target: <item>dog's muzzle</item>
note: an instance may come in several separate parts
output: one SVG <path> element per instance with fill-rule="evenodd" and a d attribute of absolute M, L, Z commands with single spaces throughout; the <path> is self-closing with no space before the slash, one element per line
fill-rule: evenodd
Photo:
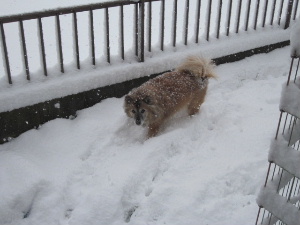
<path fill-rule="evenodd" d="M 136 119 L 136 125 L 141 125 L 141 119 Z"/>
<path fill-rule="evenodd" d="M 136 114 L 135 121 L 136 125 L 141 125 L 142 123 L 142 119 L 143 119 L 142 115 L 138 114 L 137 116 Z"/>

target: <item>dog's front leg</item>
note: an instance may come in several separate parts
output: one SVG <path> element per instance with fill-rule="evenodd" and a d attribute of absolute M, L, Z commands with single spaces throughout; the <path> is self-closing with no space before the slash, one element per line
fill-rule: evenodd
<path fill-rule="evenodd" d="M 148 138 L 150 138 L 156 136 L 158 134 L 160 126 L 159 124 L 150 124 L 148 127 Z"/>

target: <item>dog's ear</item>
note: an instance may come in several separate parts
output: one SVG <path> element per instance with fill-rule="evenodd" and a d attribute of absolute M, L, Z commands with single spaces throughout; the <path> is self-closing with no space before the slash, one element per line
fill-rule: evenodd
<path fill-rule="evenodd" d="M 132 96 L 131 98 L 129 95 L 126 95 L 125 98 L 125 102 L 128 104 L 132 104 L 133 102 Z"/>
<path fill-rule="evenodd" d="M 149 96 L 147 96 L 143 99 L 143 103 L 144 102 L 149 105 L 153 103 L 152 102 Z"/>

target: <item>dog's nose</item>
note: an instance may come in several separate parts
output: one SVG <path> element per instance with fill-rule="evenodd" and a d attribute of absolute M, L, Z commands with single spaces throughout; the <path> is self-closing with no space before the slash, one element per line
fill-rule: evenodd
<path fill-rule="evenodd" d="M 136 119 L 136 125 L 141 125 L 141 120 L 140 119 Z"/>

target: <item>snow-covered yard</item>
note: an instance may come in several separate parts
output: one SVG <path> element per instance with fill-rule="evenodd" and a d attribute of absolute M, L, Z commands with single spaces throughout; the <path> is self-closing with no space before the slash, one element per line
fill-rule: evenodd
<path fill-rule="evenodd" d="M 290 63 L 290 54 L 299 56 L 299 29 L 291 36 L 292 46 L 279 49 L 267 54 L 257 55 L 235 63 L 221 65 L 215 68 L 219 78 L 210 82 L 206 101 L 201 107 L 200 113 L 192 117 L 180 114 L 171 120 L 159 136 L 146 140 L 144 128 L 136 126 L 132 121 L 128 120 L 122 108 L 124 99 L 110 98 L 92 107 L 78 112 L 76 118 L 52 120 L 36 130 L 31 130 L 6 144 L 0 145 L 0 225 L 100 225 L 144 224 L 197 225 L 251 225 L 255 223 L 258 208 L 256 200 L 264 181 L 268 165 L 268 154 L 271 141 L 274 137 L 279 115 L 279 107 L 282 84 L 286 82 Z M 84 69 L 79 72 L 69 65 L 65 74 L 51 72 L 50 78 L 39 77 L 41 72 L 32 73 L 33 80 L 29 83 L 16 71 L 13 87 L 4 82 L 4 72 L 0 73 L 0 113 L 44 101 L 167 70 L 176 66 L 186 56 L 191 54 L 207 56 L 213 58 L 287 40 L 290 32 L 279 27 L 266 26 L 266 28 L 233 34 L 230 38 L 225 37 L 220 41 L 213 39 L 200 45 L 190 45 L 186 48 L 177 47 L 175 52 L 157 52 L 153 58 L 148 56 L 146 63 L 133 63 L 128 59 L 127 63 L 115 64 L 102 68 L 99 76 L 99 68 Z M 83 4 L 82 0 L 56 0 L 45 2 L 34 0 L 3 0 L 0 15 L 6 15 Z M 39 56 L 33 53 L 32 70 L 39 69 L 35 57 Z M 12 35 L 13 49 L 19 49 L 14 45 L 18 35 Z M 36 38 L 36 32 L 29 32 L 29 40 Z M 98 2 L 102 0 L 84 0 L 85 4 Z M 57 63 L 53 54 L 48 54 L 56 67 Z M 48 39 L 55 40 L 54 34 L 50 34 Z M 87 56 L 89 48 L 83 48 Z M 290 101 L 282 101 L 290 106 Z M 16 70 L 23 71 L 20 66 Z M 12 31 L 8 25 L 8 32 Z M 73 60 L 73 53 L 69 58 Z"/>
<path fill-rule="evenodd" d="M 157 224 L 222 225 L 226 224 L 237 225 L 254 225 L 258 208 L 256 198 L 265 177 L 267 166 L 267 158 L 270 142 L 274 135 L 279 113 L 278 108 L 282 85 L 286 81 L 290 58 L 290 48 L 286 47 L 267 54 L 262 54 L 237 62 L 216 67 L 219 80 L 211 80 L 206 101 L 202 106 L 199 114 L 193 117 L 180 116 L 173 119 L 159 136 L 148 140 L 144 140 L 144 129 L 128 121 L 122 108 L 123 99 L 108 99 L 90 108 L 78 112 L 78 117 L 72 120 L 58 119 L 47 123 L 37 130 L 31 130 L 12 141 L 0 146 L 0 224 L 28 224 L 32 225 L 71 224 L 85 225 L 102 224 Z"/>

